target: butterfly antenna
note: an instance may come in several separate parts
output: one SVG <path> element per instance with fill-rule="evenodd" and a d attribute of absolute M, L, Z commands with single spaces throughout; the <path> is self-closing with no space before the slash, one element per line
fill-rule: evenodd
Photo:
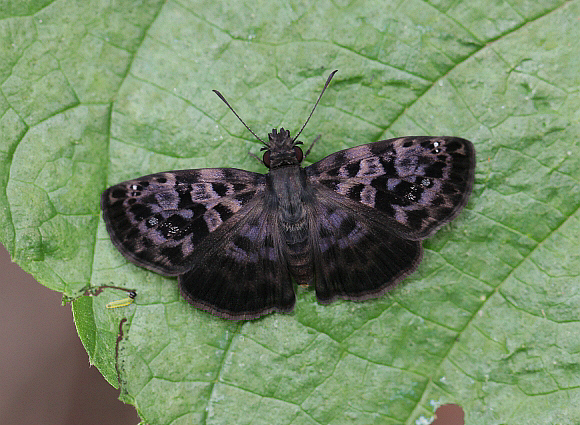
<path fill-rule="evenodd" d="M 218 96 L 229 108 L 239 120 L 247 129 L 250 133 L 265 145 L 268 146 L 265 142 L 252 131 L 241 118 L 236 112 L 230 105 L 222 94 L 217 90 L 211 90 L 218 95 Z"/>
<path fill-rule="evenodd" d="M 321 98 L 333 77 L 338 70 L 334 70 L 329 76 L 312 110 L 309 116 L 304 124 L 293 140 L 293 142 L 297 139 L 309 121 Z"/>

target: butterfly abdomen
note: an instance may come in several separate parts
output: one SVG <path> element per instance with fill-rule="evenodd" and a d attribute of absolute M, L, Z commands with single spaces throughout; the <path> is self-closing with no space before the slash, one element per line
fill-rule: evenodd
<path fill-rule="evenodd" d="M 310 231 L 307 225 L 307 221 L 305 220 L 301 228 L 283 231 L 286 243 L 286 259 L 289 271 L 296 281 L 300 284 L 306 284 L 312 281 L 314 275 L 313 259 L 309 237 Z"/>

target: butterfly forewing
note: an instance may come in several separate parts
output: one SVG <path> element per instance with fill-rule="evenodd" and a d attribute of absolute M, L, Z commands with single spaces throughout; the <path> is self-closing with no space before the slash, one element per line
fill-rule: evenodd
<path fill-rule="evenodd" d="M 382 212 L 396 221 L 392 225 L 392 231 L 411 239 L 424 239 L 445 223 L 454 218 L 465 205 L 472 190 L 475 164 L 475 153 L 472 143 L 464 139 L 451 137 L 402 137 L 378 142 L 347 149 L 333 154 L 305 168 L 311 182 L 321 184 L 340 194 Z"/>
<path fill-rule="evenodd" d="M 191 262 L 196 248 L 201 241 L 234 215 L 255 196 L 264 190 L 264 175 L 236 169 L 200 169 L 175 171 L 153 174 L 118 184 L 107 189 L 102 195 L 101 202 L 104 220 L 111 239 L 124 256 L 136 264 L 165 275 L 180 275 L 191 269 Z"/>

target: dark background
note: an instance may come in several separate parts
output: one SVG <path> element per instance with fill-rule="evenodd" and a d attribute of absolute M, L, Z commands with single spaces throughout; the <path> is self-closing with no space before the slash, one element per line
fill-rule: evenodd
<path fill-rule="evenodd" d="M 0 339 L 2 346 L 0 353 L 0 425 L 27 425 L 32 424 L 55 425 L 135 425 L 139 423 L 139 418 L 133 406 L 125 404 L 118 400 L 119 391 L 108 384 L 97 369 L 89 365 L 88 357 L 76 333 L 70 305 L 61 306 L 61 293 L 52 291 L 41 285 L 11 261 L 6 249 L 0 244 Z M 456 405 L 446 405 L 437 410 L 437 418 L 431 425 L 463 425 L 463 412 Z"/>

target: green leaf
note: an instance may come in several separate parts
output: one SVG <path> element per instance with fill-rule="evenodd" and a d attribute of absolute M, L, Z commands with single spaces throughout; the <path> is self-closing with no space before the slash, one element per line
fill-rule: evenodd
<path fill-rule="evenodd" d="M 463 406 L 468 424 L 574 424 L 580 422 L 580 249 L 580 99 L 579 0 L 498 2 L 452 1 L 267 2 L 163 1 L 65 1 L 26 1 L 0 10 L 0 238 L 15 260 L 42 284 L 72 298 L 90 286 L 113 285 L 137 290 L 136 302 L 122 309 L 105 309 L 105 303 L 127 295 L 111 288 L 73 302 L 74 321 L 90 358 L 110 383 L 117 385 L 119 368 L 123 400 L 134 404 L 147 424 L 235 423 L 270 424 L 428 424 L 439 405 L 452 402 Z M 326 307 L 317 304 L 312 291 L 300 289 L 294 314 L 274 314 L 253 322 L 231 323 L 196 310 L 179 297 L 176 281 L 128 264 L 111 244 L 100 216 L 99 195 L 108 185 L 144 174 L 173 169 L 227 166 L 265 172 L 248 154 L 261 148 L 210 89 L 219 89 L 247 122 L 260 136 L 281 125 L 296 132 L 305 120 L 331 69 L 339 70 L 301 139 L 307 142 L 322 134 L 308 161 L 315 161 L 339 149 L 401 135 L 455 135 L 473 140 L 477 150 L 476 188 L 465 212 L 425 244 L 425 258 L 418 271 L 387 296 L 362 303 L 338 302 Z"/>

